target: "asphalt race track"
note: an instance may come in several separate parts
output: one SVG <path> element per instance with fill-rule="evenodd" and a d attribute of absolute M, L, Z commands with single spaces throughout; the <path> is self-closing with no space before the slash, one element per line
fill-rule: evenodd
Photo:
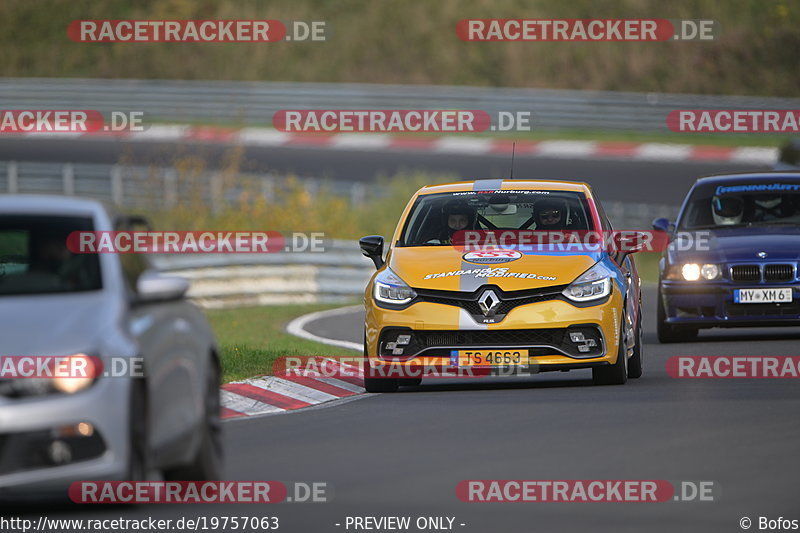
<path fill-rule="evenodd" d="M 284 503 L 273 505 L 172 505 L 106 506 L 30 511 L 31 516 L 86 518 L 179 518 L 183 516 L 279 516 L 282 531 L 316 533 L 345 531 L 346 516 L 455 516 L 455 531 L 487 533 L 578 531 L 740 531 L 740 518 L 751 517 L 756 531 L 758 516 L 799 518 L 800 504 L 797 487 L 800 462 L 797 444 L 800 440 L 798 380 L 786 379 L 674 379 L 664 371 L 668 357 L 678 355 L 797 355 L 800 328 L 703 331 L 698 342 L 661 346 L 655 339 L 655 290 L 648 286 L 644 295 L 644 376 L 623 386 L 594 387 L 589 372 L 549 373 L 527 378 L 432 382 L 394 394 L 368 395 L 357 400 L 276 416 L 235 420 L 225 423 L 226 479 L 328 483 L 329 503 Z M 456 483 L 468 479 L 643 479 L 714 482 L 714 501 L 647 503 L 463 503 L 456 498 Z M 603 199 L 677 204 L 695 177 L 704 173 L 756 169 L 745 165 L 521 158 L 516 175 L 589 180 Z M 401 167 L 453 172 L 472 177 L 503 173 L 503 158 L 354 152 L 263 148 L 248 150 L 247 157 L 267 168 L 365 181 L 379 172 Z M 3 140 L 0 144 L 0 159 L 115 162 L 123 143 L 105 142 Z M 364 321 L 358 312 L 312 323 L 308 328 L 315 334 L 359 342 Z M 196 150 L 221 151 L 221 147 L 203 146 Z"/>
<path fill-rule="evenodd" d="M 270 505 L 101 506 L 58 513 L 60 517 L 125 518 L 240 515 L 279 516 L 283 531 L 343 532 L 346 516 L 455 516 L 456 531 L 490 532 L 543 531 L 738 531 L 741 517 L 791 517 L 798 512 L 797 475 L 800 471 L 797 380 L 677 379 L 667 376 L 664 363 L 672 355 L 796 355 L 800 329 L 717 330 L 703 333 L 697 343 L 660 346 L 655 339 L 653 287 L 645 291 L 645 374 L 623 386 L 593 387 L 589 371 L 544 374 L 533 377 L 469 382 L 439 380 L 393 394 L 370 395 L 357 401 L 283 415 L 235 421 L 225 424 L 226 479 L 327 482 L 331 503 L 285 503 Z M 464 503 L 456 500 L 455 485 L 463 479 L 653 479 L 715 482 L 714 502 L 616 503 Z M 364 318 L 356 312 L 308 325 L 314 333 L 339 332 L 339 339 L 359 340 Z"/>

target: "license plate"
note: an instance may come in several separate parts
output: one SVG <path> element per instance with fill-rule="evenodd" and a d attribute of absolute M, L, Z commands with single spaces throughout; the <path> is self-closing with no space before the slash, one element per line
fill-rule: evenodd
<path fill-rule="evenodd" d="M 757 289 L 735 289 L 733 294 L 735 303 L 792 303 L 792 288 L 759 288 Z"/>
<path fill-rule="evenodd" d="M 453 350 L 451 353 L 451 363 L 460 366 L 483 366 L 487 367 L 506 366 L 519 366 L 528 364 L 529 350 Z"/>

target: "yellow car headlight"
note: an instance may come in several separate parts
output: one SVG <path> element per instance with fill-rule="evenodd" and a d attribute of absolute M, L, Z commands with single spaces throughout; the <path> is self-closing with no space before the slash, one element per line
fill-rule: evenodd
<path fill-rule="evenodd" d="M 572 301 L 583 302 L 602 299 L 609 295 L 612 287 L 611 274 L 605 266 L 601 263 L 597 263 L 578 278 L 565 289 L 562 294 Z"/>
<path fill-rule="evenodd" d="M 417 297 L 416 292 L 410 287 L 388 267 L 377 274 L 374 283 L 373 297 L 378 301 L 387 304 L 402 305 L 407 303 Z"/>

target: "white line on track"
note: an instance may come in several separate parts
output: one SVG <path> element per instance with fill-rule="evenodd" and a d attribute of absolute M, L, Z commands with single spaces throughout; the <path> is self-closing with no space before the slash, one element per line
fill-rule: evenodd
<path fill-rule="evenodd" d="M 349 341 L 328 338 L 319 336 L 309 332 L 305 328 L 308 323 L 324 318 L 351 313 L 357 309 L 361 309 L 361 305 L 355 305 L 316 312 L 301 316 L 291 321 L 286 327 L 286 331 L 291 334 L 305 339 L 333 346 L 336 346 L 361 352 L 364 349 L 362 344 Z"/>

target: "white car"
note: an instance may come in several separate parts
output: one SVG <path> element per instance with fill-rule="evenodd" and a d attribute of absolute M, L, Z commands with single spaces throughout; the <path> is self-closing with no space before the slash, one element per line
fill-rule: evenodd
<path fill-rule="evenodd" d="M 200 310 L 184 298 L 189 282 L 151 270 L 145 254 L 73 254 L 66 248 L 66 236 L 73 231 L 107 231 L 126 228 L 133 218 L 113 216 L 97 201 L 64 197 L 0 195 L 0 356 L 74 356 L 78 358 L 101 358 L 106 369 L 137 360 L 142 364 L 142 372 L 121 372 L 123 376 L 101 376 L 94 379 L 62 378 L 0 378 L 0 499 L 13 500 L 36 496 L 66 496 L 70 483 L 79 480 L 147 479 L 160 470 L 166 479 L 216 479 L 220 475 L 221 449 L 219 390 L 220 366 L 214 335 Z"/>

